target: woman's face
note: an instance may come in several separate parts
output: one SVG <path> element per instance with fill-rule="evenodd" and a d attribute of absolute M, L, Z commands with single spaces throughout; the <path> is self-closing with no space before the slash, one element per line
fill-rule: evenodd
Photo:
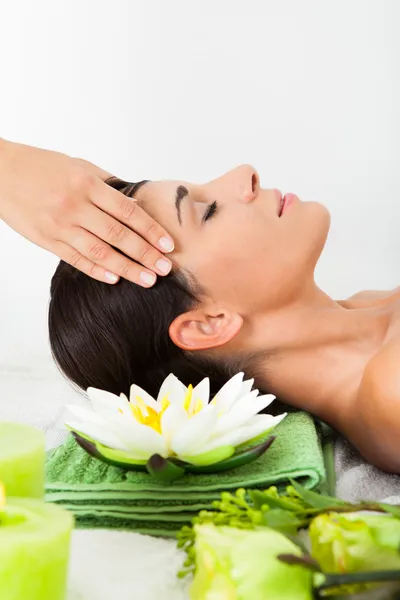
<path fill-rule="evenodd" d="M 205 184 L 192 184 L 182 181 L 165 181 L 151 182 L 140 188 L 135 196 L 144 209 L 169 231 L 175 242 L 175 250 L 170 256 L 175 266 L 189 270 L 203 289 L 208 299 L 238 313 L 243 317 L 284 307 L 297 299 L 313 277 L 315 267 L 326 240 L 330 219 L 327 209 L 319 203 L 301 201 L 296 196 L 280 217 L 281 193 L 275 189 L 262 189 L 258 174 L 250 165 L 242 165 Z"/>

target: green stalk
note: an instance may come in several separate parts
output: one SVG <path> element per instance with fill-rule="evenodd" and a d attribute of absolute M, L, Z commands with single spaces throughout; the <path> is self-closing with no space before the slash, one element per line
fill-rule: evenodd
<path fill-rule="evenodd" d="M 336 477 L 334 455 L 334 439 L 332 434 L 329 434 L 327 437 L 323 446 L 323 455 L 326 473 L 327 481 L 328 495 L 332 496 L 336 496 Z"/>
<path fill-rule="evenodd" d="M 361 583 L 372 583 L 400 581 L 400 570 L 389 570 L 387 571 L 366 572 L 339 574 L 328 574 L 324 573 L 325 579 L 324 583 L 318 586 L 315 590 L 319 593 L 336 587 Z"/>
<path fill-rule="evenodd" d="M 149 474 L 156 478 L 157 480 L 167 482 L 171 482 L 183 476 L 185 472 L 185 470 L 168 460 L 157 454 L 151 456 L 146 465 L 147 470 Z"/>

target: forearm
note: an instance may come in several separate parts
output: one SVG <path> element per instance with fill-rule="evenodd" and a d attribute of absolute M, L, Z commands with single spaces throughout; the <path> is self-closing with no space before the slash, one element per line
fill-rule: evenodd
<path fill-rule="evenodd" d="M 8 153 L 9 145 L 10 147 L 10 142 L 2 138 L 0 138 L 0 172 L 2 172 L 5 158 Z"/>
<path fill-rule="evenodd" d="M 2 208 L 4 204 L 5 200 L 5 196 L 2 187 L 2 182 L 4 182 L 8 168 L 7 167 L 8 157 L 10 145 L 11 143 L 4 139 L 0 137 L 0 220 L 4 219 Z"/>
<path fill-rule="evenodd" d="M 0 138 L 0 170 L 2 167 L 4 157 L 9 155 L 12 151 L 18 144 L 14 142 L 12 142 L 3 138 Z"/>

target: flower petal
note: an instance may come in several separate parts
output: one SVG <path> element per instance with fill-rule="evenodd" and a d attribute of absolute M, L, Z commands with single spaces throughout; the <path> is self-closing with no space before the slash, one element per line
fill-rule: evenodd
<path fill-rule="evenodd" d="M 130 401 L 133 405 L 137 403 L 137 397 L 141 398 L 145 404 L 154 410 L 158 413 L 161 409 L 161 403 L 157 402 L 153 397 L 140 387 L 133 383 L 130 388 Z"/>
<path fill-rule="evenodd" d="M 208 377 L 205 377 L 192 391 L 192 392 L 189 406 L 185 407 L 189 416 L 193 416 L 197 412 L 207 406 L 209 402 L 210 388 L 210 382 Z"/>
<path fill-rule="evenodd" d="M 171 403 L 177 403 L 183 405 L 183 403 L 187 390 L 186 386 L 174 375 L 171 372 L 164 381 L 161 387 L 157 398 L 157 402 L 161 402 L 166 395 Z"/>
<path fill-rule="evenodd" d="M 99 425 L 111 432 L 118 437 L 118 431 L 121 421 L 122 416 L 119 413 L 115 412 L 105 415 L 100 414 L 91 409 L 85 408 L 78 405 L 67 405 L 66 408 L 77 418 L 86 423 L 92 423 L 96 425 Z"/>
<path fill-rule="evenodd" d="M 148 426 L 135 423 L 133 425 L 123 426 L 118 432 L 118 434 L 128 451 L 144 459 L 148 458 L 154 454 L 159 454 L 164 457 L 168 456 L 168 451 L 166 441 L 160 433 Z"/>
<path fill-rule="evenodd" d="M 120 450 L 126 450 L 128 449 L 120 438 L 116 436 L 113 432 L 97 423 L 90 422 L 75 422 L 71 421 L 66 423 L 66 426 L 80 434 L 79 433 L 86 435 L 94 441 L 97 441 L 108 447 Z"/>
<path fill-rule="evenodd" d="M 185 427 L 177 431 L 171 443 L 171 449 L 178 455 L 191 455 L 199 449 L 202 451 L 203 446 L 212 434 L 217 420 L 216 407 L 210 404 L 191 418 L 189 418 Z"/>
<path fill-rule="evenodd" d="M 245 424 L 252 417 L 271 404 L 276 397 L 272 395 L 267 395 L 256 397 L 257 390 L 252 390 L 248 395 L 237 401 L 229 413 L 221 415 L 216 426 L 215 433 L 219 435 L 228 431 L 233 430 Z"/>
<path fill-rule="evenodd" d="M 253 417 L 242 427 L 238 429 L 235 447 L 248 442 L 261 435 L 269 432 L 277 426 L 287 415 L 287 413 L 282 413 L 281 415 L 273 416 L 265 414 L 257 415 Z"/>
<path fill-rule="evenodd" d="M 223 436 L 210 441 L 204 448 L 204 452 L 215 449 L 221 445 L 232 445 L 236 447 L 257 437 L 264 433 L 265 434 L 275 427 L 278 423 L 284 419 L 287 413 L 274 417 L 270 415 L 257 415 L 250 419 L 244 426 L 226 433 Z"/>
<path fill-rule="evenodd" d="M 204 408 L 209 402 L 210 390 L 210 381 L 208 377 L 205 377 L 193 390 L 192 395 L 191 404 L 189 408 L 189 415 L 193 411 L 196 404 L 199 399 L 202 403 Z"/>
<path fill-rule="evenodd" d="M 254 379 L 255 378 L 243 381 L 240 392 L 241 396 L 247 395 L 252 389 L 254 383 Z"/>
<path fill-rule="evenodd" d="M 239 394 L 241 390 L 244 373 L 240 372 L 234 376 L 226 383 L 224 385 L 215 396 L 212 402 L 217 406 L 217 412 L 220 413 L 221 411 L 226 412 L 231 408 Z"/>
<path fill-rule="evenodd" d="M 102 415 L 77 405 L 68 405 L 68 408 L 73 415 L 89 426 L 92 424 L 101 427 L 103 431 L 108 431 L 110 436 L 114 436 L 116 438 L 127 447 L 125 440 L 127 439 L 126 429 L 128 429 L 128 439 L 130 439 L 131 428 L 135 426 L 136 422 L 129 407 L 129 404 L 126 398 L 128 405 L 128 410 L 122 413 L 120 412 L 112 412 Z"/>
<path fill-rule="evenodd" d="M 120 397 L 116 395 L 106 391 L 91 387 L 87 389 L 87 393 L 90 400 L 93 408 L 95 412 L 104 416 L 106 414 L 117 411 L 120 405 L 121 401 Z"/>
<path fill-rule="evenodd" d="M 122 413 L 125 417 L 127 416 L 132 417 L 132 411 L 131 413 L 130 403 L 126 395 L 125 394 L 121 394 L 119 399 L 118 414 Z"/>
<path fill-rule="evenodd" d="M 170 440 L 177 430 L 181 428 L 186 427 L 187 422 L 189 418 L 187 413 L 185 409 L 181 405 L 177 404 L 171 404 L 166 410 L 161 417 L 161 430 L 163 436 Z"/>

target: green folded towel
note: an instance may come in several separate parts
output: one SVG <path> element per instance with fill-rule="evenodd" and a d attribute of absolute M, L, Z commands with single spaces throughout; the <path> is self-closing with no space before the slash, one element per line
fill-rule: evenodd
<path fill-rule="evenodd" d="M 303 412 L 296 412 L 288 415 L 274 430 L 277 438 L 268 451 L 258 459 L 251 463 L 233 470 L 215 474 L 187 474 L 172 483 L 159 482 L 144 472 L 126 471 L 103 463 L 87 454 L 71 436 L 48 458 L 46 466 L 46 500 L 63 505 L 74 513 L 78 527 L 94 527 L 128 529 L 153 535 L 174 536 L 183 524 L 187 523 L 202 509 L 211 509 L 213 500 L 219 499 L 221 491 L 235 490 L 240 487 L 253 488 L 266 488 L 271 485 L 286 486 L 290 479 L 295 479 L 309 489 L 321 489 L 325 484 L 325 469 L 319 437 L 313 418 Z"/>

